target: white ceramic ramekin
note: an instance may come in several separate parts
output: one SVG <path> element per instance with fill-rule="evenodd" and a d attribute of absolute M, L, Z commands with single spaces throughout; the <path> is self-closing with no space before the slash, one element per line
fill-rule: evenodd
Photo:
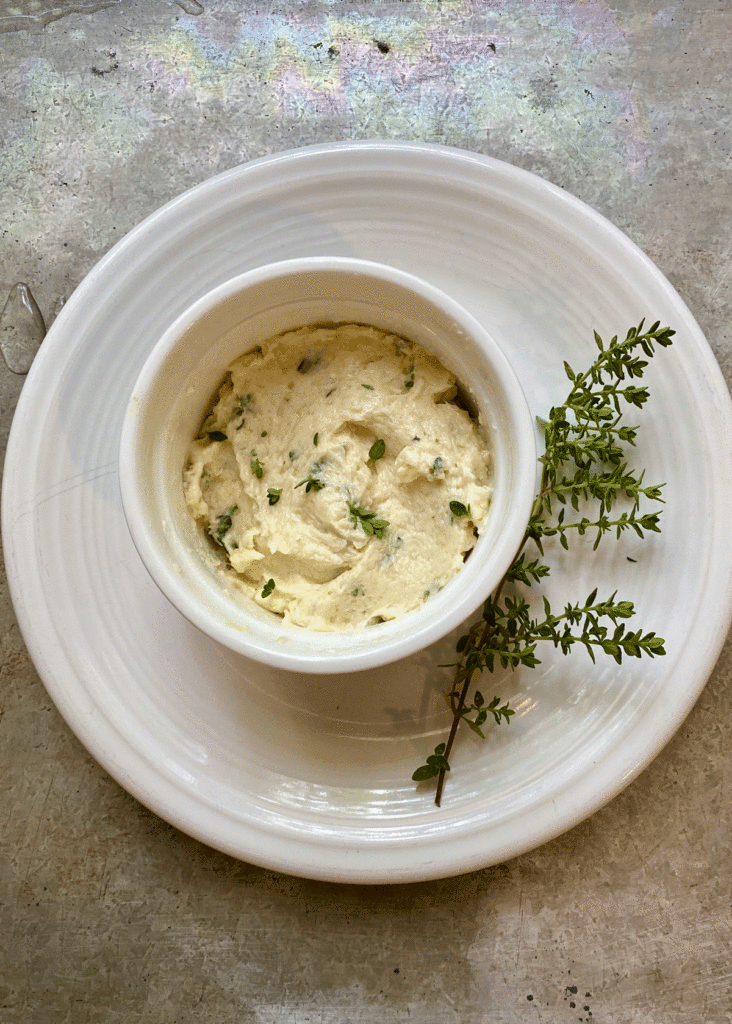
<path fill-rule="evenodd" d="M 514 371 L 496 342 L 472 315 L 434 286 L 393 267 L 355 259 L 319 257 L 291 260 L 258 268 L 224 283 L 193 304 L 163 335 L 146 361 L 133 390 L 124 419 L 120 451 L 120 477 L 124 510 L 133 540 L 150 575 L 174 606 L 203 632 L 236 652 L 270 665 L 303 672 L 332 673 L 370 668 L 405 657 L 441 638 L 475 612 L 504 575 L 522 539 L 530 513 L 536 481 L 536 446 L 532 417 Z M 476 405 L 493 451 L 494 490 L 489 515 L 472 553 L 456 577 L 419 607 L 393 620 L 357 630 L 334 633 L 317 632 L 288 624 L 228 586 L 198 525 L 193 520 L 183 497 L 182 472 L 189 444 L 200 428 L 203 414 L 230 361 L 278 332 L 316 322 L 362 322 L 402 335 L 424 346 L 455 374 Z"/>

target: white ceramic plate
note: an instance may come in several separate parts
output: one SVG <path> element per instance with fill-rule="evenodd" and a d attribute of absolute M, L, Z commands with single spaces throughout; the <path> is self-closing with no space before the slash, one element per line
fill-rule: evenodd
<path fill-rule="evenodd" d="M 10 587 L 25 640 L 49 693 L 80 740 L 122 786 L 176 827 L 238 858 L 303 876 L 355 882 L 415 881 L 476 869 L 524 852 L 578 823 L 618 792 L 653 758 L 681 724 L 712 670 L 731 620 L 732 549 L 727 540 L 732 484 L 732 415 L 729 394 L 710 349 L 684 303 L 653 264 L 618 230 L 575 198 L 524 171 L 466 152 L 413 144 L 350 143 L 279 154 L 224 173 L 180 196 L 137 227 L 108 254 L 77 289 L 48 334 L 22 392 L 8 447 L 3 494 L 3 534 Z M 402 267 L 444 288 L 482 320 L 512 357 L 534 412 L 541 414 L 568 391 L 562 360 L 582 368 L 593 359 L 592 329 L 609 338 L 646 317 L 675 327 L 675 345 L 657 356 L 646 375 L 653 399 L 637 419 L 644 429 L 636 455 L 650 482 L 667 482 L 663 535 L 584 547 L 560 559 L 547 591 L 552 600 L 583 599 L 593 587 L 636 601 L 638 625 L 667 637 L 666 658 L 592 665 L 580 651 L 567 660 L 547 650 L 541 668 L 484 681 L 483 691 L 509 698 L 518 711 L 509 727 L 492 728 L 485 743 L 463 730 L 441 809 L 434 808 L 430 785 L 414 786 L 409 776 L 445 733 L 448 642 L 391 666 L 350 676 L 300 676 L 258 666 L 208 641 L 169 605 L 149 579 L 128 536 L 118 495 L 117 452 L 122 412 L 140 367 L 159 335 L 193 300 L 237 273 L 274 260 L 312 254 L 357 256 Z"/>

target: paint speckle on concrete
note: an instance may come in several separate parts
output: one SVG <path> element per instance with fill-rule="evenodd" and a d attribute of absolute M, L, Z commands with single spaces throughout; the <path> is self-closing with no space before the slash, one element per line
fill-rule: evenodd
<path fill-rule="evenodd" d="M 658 28 L 668 28 L 672 26 L 676 12 L 676 5 L 670 5 L 657 13 L 654 17 L 654 25 Z"/>
<path fill-rule="evenodd" d="M 310 16 L 258 15 L 229 18 L 228 31 L 222 31 L 222 18 L 209 28 L 205 20 L 181 19 L 172 30 L 153 38 L 145 63 L 156 87 L 177 99 L 192 95 L 200 103 L 219 101 L 227 107 L 240 101 L 243 84 L 260 99 L 262 118 L 277 118 L 314 132 L 335 116 L 353 138 L 386 137 L 446 142 L 488 152 L 510 150 L 520 161 L 541 152 L 546 165 L 540 170 L 571 188 L 590 176 L 627 189 L 627 179 L 643 172 L 649 126 L 639 115 L 634 97 L 614 82 L 612 73 L 625 45 L 625 33 L 607 29 L 612 12 L 605 8 L 600 22 L 581 13 L 584 5 L 570 5 L 570 10 L 549 15 L 541 5 L 506 4 L 503 10 L 477 10 L 474 4 L 453 5 L 463 18 L 448 21 L 443 10 L 419 8 L 411 15 L 373 17 L 360 14 Z M 561 174 L 550 163 L 561 154 Z"/>
<path fill-rule="evenodd" d="M 5 0 L 0 0 L 0 32 L 37 31 L 52 22 L 73 14 L 93 14 L 120 3 L 120 0 L 54 0 L 24 0 L 19 5 Z"/>

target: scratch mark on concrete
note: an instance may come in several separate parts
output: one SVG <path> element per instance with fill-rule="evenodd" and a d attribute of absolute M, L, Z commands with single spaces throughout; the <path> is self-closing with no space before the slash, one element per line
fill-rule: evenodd
<path fill-rule="evenodd" d="M 42 805 L 40 810 L 38 823 L 29 856 L 25 874 L 23 880 L 23 886 L 27 883 L 28 878 L 35 855 L 41 829 L 44 819 L 50 793 L 55 781 L 59 769 L 55 769 L 45 793 Z"/>

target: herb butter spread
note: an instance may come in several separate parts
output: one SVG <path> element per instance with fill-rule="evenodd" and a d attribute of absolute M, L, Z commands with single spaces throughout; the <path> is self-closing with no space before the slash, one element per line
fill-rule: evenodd
<path fill-rule="evenodd" d="M 456 400 L 456 378 L 418 344 L 369 326 L 350 324 L 321 327 L 314 325 L 283 333 L 237 359 L 229 368 L 198 438 L 192 443 L 184 473 L 186 504 L 220 551 L 227 571 L 246 595 L 291 623 L 322 632 L 355 628 L 393 618 L 418 606 L 457 574 L 487 514 L 491 495 L 489 449 L 480 428 Z"/>

